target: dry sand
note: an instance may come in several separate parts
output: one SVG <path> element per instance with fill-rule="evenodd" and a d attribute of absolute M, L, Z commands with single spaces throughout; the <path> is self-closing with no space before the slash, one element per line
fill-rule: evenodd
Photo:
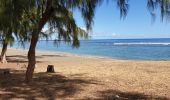
<path fill-rule="evenodd" d="M 75 99 L 95 99 L 112 100 L 116 99 L 125 100 L 129 99 L 130 100 L 142 99 L 153 100 L 157 99 L 164 100 L 170 100 L 170 61 L 139 61 L 121 60 L 107 59 L 91 57 L 79 56 L 68 54 L 63 53 L 43 52 L 37 52 L 37 64 L 35 70 L 34 77 L 34 81 L 29 84 L 25 84 L 24 79 L 25 69 L 26 71 L 27 60 L 26 53 L 27 55 L 27 50 L 8 49 L 7 57 L 9 62 L 6 64 L 0 64 L 0 100 L 16 99 L 27 100 L 38 99 L 42 100 Z M 56 73 L 50 74 L 45 72 L 48 64 L 55 66 Z M 3 71 L 7 69 L 10 70 L 10 74 L 4 75 Z"/>

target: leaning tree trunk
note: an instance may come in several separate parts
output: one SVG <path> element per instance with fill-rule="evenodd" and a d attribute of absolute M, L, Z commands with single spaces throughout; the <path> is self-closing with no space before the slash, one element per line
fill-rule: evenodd
<path fill-rule="evenodd" d="M 33 33 L 30 46 L 28 53 L 28 65 L 26 73 L 26 82 L 30 82 L 32 79 L 35 66 L 36 62 L 35 52 L 35 48 L 38 40 L 38 37 L 39 33 L 37 32 L 38 33 L 34 32 Z"/>
<path fill-rule="evenodd" d="M 52 11 L 52 0 L 47 0 L 47 4 L 45 12 L 43 13 L 42 17 L 37 26 L 34 30 L 32 34 L 32 37 L 29 50 L 28 53 L 28 65 L 26 73 L 26 82 L 28 83 L 32 81 L 33 74 L 36 62 L 35 51 L 37 42 L 38 42 L 39 35 L 42 29 L 50 17 L 52 13 L 53 9 Z"/>
<path fill-rule="evenodd" d="M 1 62 L 3 63 L 7 63 L 6 56 L 6 54 L 8 43 L 3 42 L 3 45 L 1 53 Z"/>

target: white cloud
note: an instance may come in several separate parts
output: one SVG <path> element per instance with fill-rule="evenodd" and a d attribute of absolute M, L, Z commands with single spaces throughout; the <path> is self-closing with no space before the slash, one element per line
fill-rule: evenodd
<path fill-rule="evenodd" d="M 104 32 L 94 32 L 90 34 L 91 37 L 97 39 L 95 38 L 100 39 L 111 39 L 116 37 L 118 35 L 116 33 Z"/>

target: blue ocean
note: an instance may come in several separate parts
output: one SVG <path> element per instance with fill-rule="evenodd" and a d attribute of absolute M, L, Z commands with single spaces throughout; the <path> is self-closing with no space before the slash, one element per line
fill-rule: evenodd
<path fill-rule="evenodd" d="M 132 60 L 170 60 L 170 38 L 162 39 L 107 39 L 89 40 L 83 40 L 79 42 L 81 43 L 79 48 L 71 48 L 73 47 L 69 44 L 64 44 L 66 43 L 62 42 L 59 44 L 58 45 L 53 42 L 55 41 L 39 41 L 37 46 L 37 50 L 45 51 L 62 52 L 70 53 L 74 54 L 83 55 L 97 56 L 102 57 L 107 57 L 115 59 Z M 12 46 L 15 48 L 21 48 L 21 46 L 17 45 Z M 28 46 L 25 47 L 28 48 Z"/>

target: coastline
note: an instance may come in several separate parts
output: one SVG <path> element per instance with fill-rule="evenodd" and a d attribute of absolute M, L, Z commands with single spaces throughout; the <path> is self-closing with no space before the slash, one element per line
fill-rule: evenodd
<path fill-rule="evenodd" d="M 125 61 L 152 61 L 150 62 L 155 61 L 159 61 L 157 62 L 162 61 L 170 61 L 170 60 L 145 60 L 133 59 L 129 59 L 115 58 L 104 56 L 89 55 L 87 54 L 78 54 L 66 52 L 55 51 L 41 50 L 37 50 L 39 49 L 36 50 L 37 54 L 42 53 L 54 54 L 63 55 L 77 57 L 91 58 L 100 59 L 110 60 Z M 28 51 L 28 49 L 16 48 L 11 47 L 7 49 L 11 50 L 9 49 L 14 50 L 18 50 L 22 52 L 27 53 Z M 1 50 L 1 46 L 0 48 Z"/>
<path fill-rule="evenodd" d="M 127 59 L 118 59 L 104 56 L 98 56 L 92 55 L 82 54 L 78 54 L 65 52 L 55 51 L 41 50 L 37 50 L 35 51 L 39 54 L 40 53 L 55 54 L 62 55 L 70 56 L 79 57 L 92 58 L 100 59 L 113 60 L 129 60 Z M 8 50 L 13 50 L 20 51 L 26 53 L 28 52 L 28 49 L 23 49 L 19 48 L 15 49 L 17 48 L 8 48 Z M 1 46 L 0 48 L 1 50 Z"/>

